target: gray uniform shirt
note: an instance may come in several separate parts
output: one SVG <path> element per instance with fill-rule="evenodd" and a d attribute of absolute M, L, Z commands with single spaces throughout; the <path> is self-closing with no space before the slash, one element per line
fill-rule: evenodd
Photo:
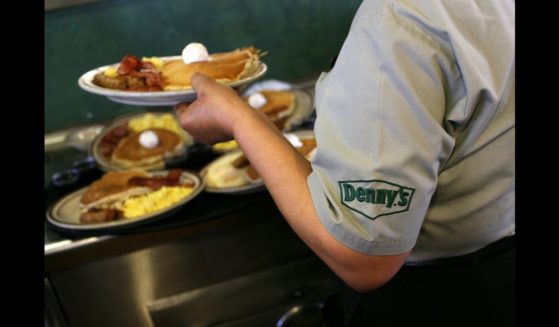
<path fill-rule="evenodd" d="M 335 65 L 328 74 L 322 73 L 316 87 L 316 103 L 317 117 L 315 127 L 318 149 L 312 163 L 313 171 L 307 180 L 315 207 L 322 223 L 337 240 L 358 251 L 375 255 L 397 254 L 413 249 L 408 261 L 418 261 L 453 256 L 472 252 L 502 237 L 513 234 L 515 229 L 514 188 L 515 86 L 515 3 L 510 0 L 448 1 L 414 1 L 364 0 L 357 12 Z"/>

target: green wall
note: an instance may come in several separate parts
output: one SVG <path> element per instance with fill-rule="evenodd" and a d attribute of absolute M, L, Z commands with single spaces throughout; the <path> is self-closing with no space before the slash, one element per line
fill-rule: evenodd
<path fill-rule="evenodd" d="M 228 51 L 240 47 L 253 45 L 269 53 L 262 60 L 268 64 L 268 72 L 263 79 L 271 78 L 294 82 L 317 77 L 320 71 L 329 69 L 330 60 L 338 52 L 347 33 L 353 16 L 361 0 L 136 0 L 106 0 L 99 2 L 45 12 L 45 132 L 104 121 L 126 113 L 144 108 L 111 102 L 104 97 L 87 93 L 79 88 L 77 81 L 81 74 L 96 67 L 117 62 L 127 53 L 143 56 L 155 56 L 178 55 L 188 42 L 203 42 L 210 52 Z"/>

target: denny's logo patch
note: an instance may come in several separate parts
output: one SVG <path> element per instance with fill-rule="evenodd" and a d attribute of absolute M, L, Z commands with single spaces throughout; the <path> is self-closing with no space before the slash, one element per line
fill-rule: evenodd
<path fill-rule="evenodd" d="M 416 189 L 381 180 L 370 180 L 364 181 L 340 181 L 339 184 L 342 204 L 350 209 L 359 213 L 373 220 L 381 216 L 389 215 L 398 213 L 408 211 L 415 191 Z"/>

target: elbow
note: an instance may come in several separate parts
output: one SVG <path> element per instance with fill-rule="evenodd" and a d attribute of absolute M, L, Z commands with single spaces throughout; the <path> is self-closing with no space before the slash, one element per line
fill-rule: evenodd
<path fill-rule="evenodd" d="M 382 286 L 392 279 L 396 272 L 387 272 L 371 271 L 357 272 L 353 271 L 337 275 L 351 288 L 357 292 L 363 293 L 372 291 Z"/>
<path fill-rule="evenodd" d="M 354 290 L 361 293 L 372 291 L 388 283 L 396 274 L 402 266 L 409 252 L 396 255 L 378 256 L 370 256 L 364 257 L 360 254 L 356 257 L 361 259 L 346 261 L 342 264 L 336 265 L 334 271 L 346 284 Z"/>

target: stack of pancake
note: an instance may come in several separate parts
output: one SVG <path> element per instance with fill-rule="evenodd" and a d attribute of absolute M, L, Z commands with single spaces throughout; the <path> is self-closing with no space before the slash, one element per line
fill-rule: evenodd
<path fill-rule="evenodd" d="M 126 169 L 132 168 L 153 169 L 161 168 L 165 167 L 164 158 L 166 156 L 172 157 L 181 155 L 184 150 L 184 143 L 180 136 L 174 132 L 160 128 L 149 129 L 157 135 L 159 142 L 156 147 L 150 148 L 144 147 L 140 142 L 140 136 L 142 132 L 133 132 L 127 137 L 120 141 L 112 153 L 111 158 L 111 162 L 120 167 Z"/>
<path fill-rule="evenodd" d="M 183 62 L 182 58 L 172 59 L 163 61 L 157 57 L 140 59 L 132 55 L 128 55 L 123 58 L 117 68 L 110 68 L 95 75 L 93 79 L 93 83 L 104 88 L 119 89 L 126 91 L 167 91 L 187 89 L 191 89 L 191 78 L 196 72 L 200 72 L 222 83 L 234 82 L 253 75 L 260 69 L 260 61 L 261 51 L 253 47 L 246 47 L 231 51 L 211 54 L 209 61 L 194 62 L 187 64 Z M 134 64 L 128 69 L 121 69 L 131 65 L 132 58 Z"/>
<path fill-rule="evenodd" d="M 160 70 L 163 82 L 163 86 L 164 90 L 174 90 L 187 89 L 191 88 L 191 77 L 197 72 L 203 73 L 219 82 L 224 83 L 233 82 L 252 75 L 260 68 L 260 50 L 253 47 L 247 47 L 228 52 L 211 54 L 209 61 L 196 62 L 185 64 L 182 59 L 169 60 L 164 63 Z"/>
<path fill-rule="evenodd" d="M 257 109 L 264 114 L 275 124 L 278 129 L 283 131 L 285 129 L 287 121 L 295 111 L 295 97 L 293 93 L 289 91 L 262 90 L 258 92 L 266 99 L 266 103 L 261 107 Z M 248 96 L 243 99 L 248 102 Z"/>
<path fill-rule="evenodd" d="M 181 128 L 175 116 L 170 113 L 145 113 L 128 119 L 123 123 L 108 129 L 106 133 L 102 133 L 98 146 L 98 159 L 102 158 L 109 165 L 111 170 L 147 169 L 145 170 L 161 169 L 165 167 L 165 159 L 176 159 L 184 154 L 187 147 L 193 142 L 192 137 Z M 156 137 L 157 139 L 154 145 L 147 146 L 144 139 L 144 145 L 140 142 L 142 134 L 149 131 L 153 133 L 152 137 Z"/>

